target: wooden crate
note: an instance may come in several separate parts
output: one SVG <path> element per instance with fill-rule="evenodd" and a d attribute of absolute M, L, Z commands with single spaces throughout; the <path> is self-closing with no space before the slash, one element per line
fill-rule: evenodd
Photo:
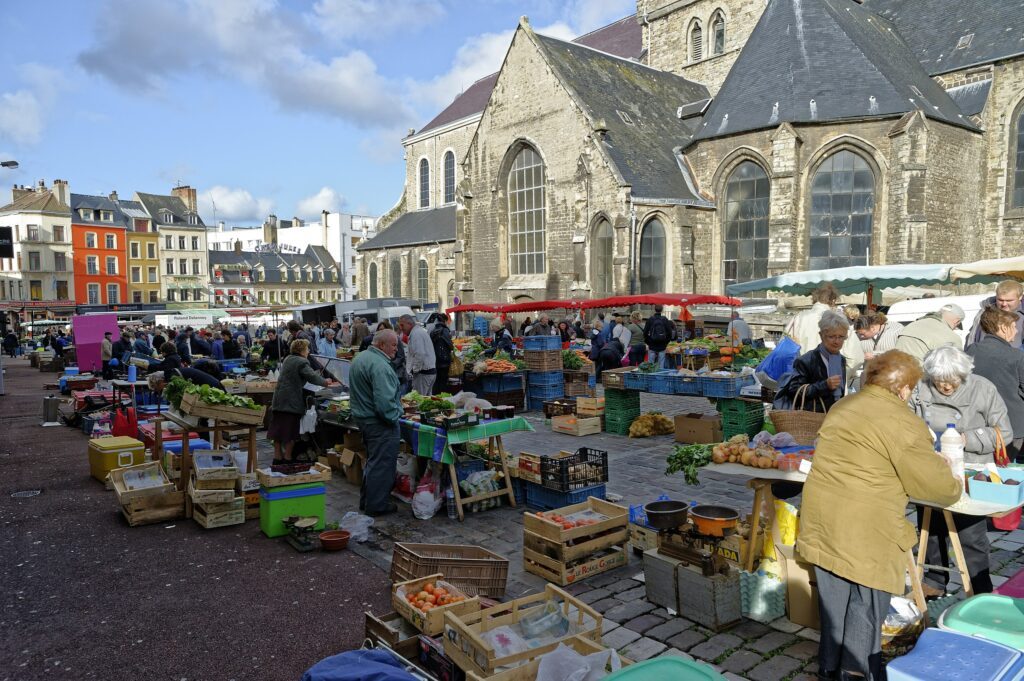
<path fill-rule="evenodd" d="M 191 477 L 187 489 L 189 496 L 194 503 L 201 504 L 221 504 L 233 502 L 237 498 L 242 498 L 236 496 L 234 485 L 229 489 L 196 489 L 195 485 L 196 481 L 194 477 Z"/>
<path fill-rule="evenodd" d="M 528 572 L 538 575 L 550 582 L 562 586 L 566 586 L 601 573 L 624 566 L 628 563 L 628 555 L 624 541 L 622 545 L 613 547 L 604 551 L 600 554 L 574 562 L 564 562 L 553 559 L 524 547 L 523 553 L 524 559 L 524 569 Z"/>
<path fill-rule="evenodd" d="M 196 480 L 199 484 L 196 489 L 223 489 L 227 487 L 204 487 L 202 483 L 226 484 L 230 483 L 232 489 L 240 473 L 237 467 L 233 464 L 230 452 L 226 450 L 204 450 L 194 452 L 193 461 L 193 469 Z M 205 467 L 200 465 L 208 457 L 215 463 L 228 462 L 228 466 L 211 466 Z"/>
<path fill-rule="evenodd" d="M 521 452 L 519 457 L 518 476 L 520 479 L 539 484 L 541 483 L 541 455 L 525 452 Z"/>
<path fill-rule="evenodd" d="M 192 501 L 192 517 L 199 525 L 207 529 L 235 525 L 244 523 L 246 519 L 246 510 L 244 504 L 244 498 L 240 496 L 231 502 L 219 504 L 203 504 Z"/>
<path fill-rule="evenodd" d="M 562 350 L 528 350 L 524 352 L 524 356 L 525 362 L 529 371 L 543 372 L 554 371 L 559 371 L 563 370 Z"/>
<path fill-rule="evenodd" d="M 250 381 L 242 384 L 244 387 L 244 391 L 248 394 L 272 394 L 275 390 L 278 383 L 274 381 Z"/>
<path fill-rule="evenodd" d="M 164 522 L 182 518 L 185 514 L 185 492 L 176 490 L 160 494 L 136 497 L 121 505 L 121 511 L 131 527 Z"/>
<path fill-rule="evenodd" d="M 607 388 L 616 388 L 620 389 L 624 388 L 624 375 L 631 372 L 636 371 L 637 367 L 623 367 L 615 369 L 604 370 L 601 375 L 601 383 Z"/>
<path fill-rule="evenodd" d="M 513 625 L 530 616 L 545 611 L 549 604 L 553 604 L 576 628 L 575 634 L 595 641 L 601 641 L 602 617 L 595 610 L 552 584 L 546 584 L 543 592 L 521 598 L 489 608 L 462 615 L 447 613 L 445 619 L 444 652 L 463 670 L 485 678 L 491 676 L 500 667 L 517 665 L 540 656 L 554 649 L 562 642 L 575 636 L 565 636 L 548 644 L 523 652 L 500 657 L 492 646 L 483 639 L 482 634 L 502 626 Z"/>
<path fill-rule="evenodd" d="M 582 436 L 596 434 L 601 432 L 602 423 L 600 417 L 581 418 L 574 415 L 566 415 L 562 416 L 557 416 L 551 419 L 551 423 L 552 431 L 555 432 L 577 436 Z"/>
<path fill-rule="evenodd" d="M 175 491 L 176 487 L 167 476 L 158 462 L 147 462 L 139 465 L 113 469 L 108 476 L 110 487 L 115 493 L 119 502 L 122 506 L 135 499 L 158 495 Z M 128 473 L 154 473 L 158 475 L 162 482 L 156 486 L 134 489 L 130 489 L 123 478 Z"/>
<path fill-rule="evenodd" d="M 303 474 L 283 476 L 272 476 L 269 468 L 256 470 L 257 478 L 261 486 L 268 488 L 280 486 L 292 485 L 316 482 L 325 482 L 331 480 L 331 471 L 330 467 L 320 463 L 315 463 L 310 467 L 316 470 Z"/>
<path fill-rule="evenodd" d="M 445 613 L 452 613 L 460 615 L 480 611 L 480 602 L 477 596 L 469 597 L 464 601 L 435 608 L 427 612 L 423 612 L 411 605 L 406 599 L 399 595 L 400 590 L 419 592 L 427 582 L 445 582 L 443 574 L 438 573 L 424 577 L 397 583 L 392 586 L 392 605 L 398 613 L 420 631 L 430 636 L 437 636 L 443 633 L 445 628 Z"/>
<path fill-rule="evenodd" d="M 542 655 L 518 666 L 489 677 L 483 678 L 472 672 L 467 673 L 465 681 L 534 681 L 537 676 Z M 578 636 L 561 642 L 562 644 L 585 656 L 599 653 L 608 649 L 597 643 L 587 638 Z M 624 667 L 629 665 L 633 662 L 619 655 L 620 664 Z M 607 665 L 605 671 L 609 673 L 612 671 Z"/>
<path fill-rule="evenodd" d="M 587 382 L 578 383 L 566 383 L 564 387 L 564 393 L 566 397 L 593 397 L 596 393 L 596 387 L 590 387 Z"/>
<path fill-rule="evenodd" d="M 418 659 L 419 647 L 419 631 L 414 628 L 398 613 L 394 612 L 379 617 L 366 610 L 364 614 L 364 630 L 365 638 L 376 644 L 384 644 L 406 659 L 413 660 Z"/>
<path fill-rule="evenodd" d="M 553 560 L 565 563 L 570 563 L 580 560 L 616 545 L 623 545 L 629 538 L 629 532 L 626 526 L 578 538 L 570 544 L 553 541 L 533 533 L 528 530 L 524 530 L 524 547 L 535 553 L 543 555 Z"/>
<path fill-rule="evenodd" d="M 599 417 L 605 415 L 605 399 L 594 397 L 578 397 L 576 401 L 576 412 L 578 416 L 585 417 Z"/>
<path fill-rule="evenodd" d="M 222 405 L 213 405 L 203 402 L 196 393 L 185 393 L 181 400 L 180 411 L 184 414 L 196 417 L 212 418 L 224 422 L 251 425 L 259 425 L 263 423 L 266 410 L 266 406 L 261 406 L 257 409 L 252 409 Z"/>
<path fill-rule="evenodd" d="M 495 598 L 504 598 L 507 581 L 509 563 L 508 559 L 478 546 L 466 545 L 398 543 L 394 547 L 390 575 L 391 582 L 399 582 L 439 573 L 445 575 L 445 579 L 470 596 L 480 595 Z"/>
<path fill-rule="evenodd" d="M 524 529 L 554 542 L 564 544 L 599 533 L 626 527 L 628 523 L 628 508 L 593 497 L 588 497 L 586 501 L 557 509 L 547 513 L 554 513 L 564 516 L 568 516 L 578 512 L 588 510 L 604 515 L 608 519 L 591 525 L 564 530 L 561 525 L 532 512 L 524 512 L 523 523 Z"/>
<path fill-rule="evenodd" d="M 629 543 L 636 552 L 643 552 L 652 549 L 657 549 L 658 545 L 658 531 L 635 523 L 629 523 Z"/>

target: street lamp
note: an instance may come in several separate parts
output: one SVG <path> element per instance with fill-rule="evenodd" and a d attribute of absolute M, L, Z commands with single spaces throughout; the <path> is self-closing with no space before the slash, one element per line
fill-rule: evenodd
<path fill-rule="evenodd" d="M 0 161 L 0 167 L 13 169 L 17 169 L 19 167 L 19 163 L 14 160 L 10 160 L 6 161 Z"/>

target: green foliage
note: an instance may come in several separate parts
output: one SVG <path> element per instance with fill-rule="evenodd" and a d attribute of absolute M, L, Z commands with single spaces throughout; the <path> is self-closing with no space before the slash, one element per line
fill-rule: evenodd
<path fill-rule="evenodd" d="M 578 370 L 582 369 L 584 364 L 582 358 L 573 350 L 566 349 L 562 351 L 562 360 L 563 368 L 569 370 Z"/>
<path fill-rule="evenodd" d="M 672 452 L 667 458 L 666 476 L 682 472 L 688 485 L 696 485 L 698 481 L 698 473 L 699 469 L 709 464 L 711 460 L 713 445 L 705 444 L 693 444 L 689 445 L 675 445 Z"/>
<path fill-rule="evenodd" d="M 180 409 L 180 404 L 186 388 L 191 384 L 186 380 L 179 376 L 175 376 L 167 384 L 164 389 L 163 394 L 170 404 L 176 409 Z"/>
<path fill-rule="evenodd" d="M 659 366 L 653 362 L 645 361 L 638 366 L 638 371 L 642 373 L 653 373 L 659 370 Z"/>
<path fill-rule="evenodd" d="M 196 394 L 202 402 L 212 405 L 222 405 L 257 410 L 261 408 L 250 398 L 237 395 L 232 395 L 227 393 L 222 390 L 206 385 L 199 386 L 186 381 L 186 386 L 184 392 L 190 394 Z M 172 380 L 183 380 L 178 377 Z"/>

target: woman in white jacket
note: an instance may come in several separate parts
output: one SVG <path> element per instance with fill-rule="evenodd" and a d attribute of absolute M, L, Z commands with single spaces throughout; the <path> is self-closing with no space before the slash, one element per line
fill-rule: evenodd
<path fill-rule="evenodd" d="M 841 295 L 831 282 L 824 282 L 812 294 L 812 308 L 799 312 L 786 326 L 785 333 L 802 347 L 799 353 L 803 354 L 815 348 L 820 343 L 819 322 L 826 311 L 834 309 L 838 304 Z M 848 385 L 852 383 L 864 363 L 864 354 L 858 337 L 851 331 L 842 347 L 840 354 L 846 359 Z"/>

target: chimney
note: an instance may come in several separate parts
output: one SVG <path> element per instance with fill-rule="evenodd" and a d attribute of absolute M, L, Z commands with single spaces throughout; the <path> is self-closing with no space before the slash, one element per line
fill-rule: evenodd
<path fill-rule="evenodd" d="M 191 187 L 188 185 L 182 185 L 172 189 L 172 195 L 181 199 L 188 210 L 194 213 L 198 212 L 197 209 L 197 196 L 196 189 Z"/>
<path fill-rule="evenodd" d="M 13 185 L 12 190 L 12 201 L 15 201 L 25 195 L 32 193 L 32 189 L 27 189 L 22 185 Z"/>
<path fill-rule="evenodd" d="M 217 231 L 220 232 L 224 232 L 225 230 L 225 222 L 223 221 L 218 221 L 217 226 Z"/>
<path fill-rule="evenodd" d="M 234 247 L 234 254 L 242 254 L 242 244 L 240 239 L 236 239 L 233 243 Z"/>
<path fill-rule="evenodd" d="M 109 194 L 109 200 L 116 202 L 118 201 L 118 195 L 116 191 L 117 190 L 113 191 Z"/>
<path fill-rule="evenodd" d="M 278 242 L 278 219 L 276 215 L 270 214 L 264 222 L 263 237 L 263 243 L 270 244 L 276 245 Z"/>
<path fill-rule="evenodd" d="M 65 205 L 69 205 L 69 186 L 68 181 L 60 179 L 54 179 L 52 187 L 52 193 L 59 202 Z"/>

